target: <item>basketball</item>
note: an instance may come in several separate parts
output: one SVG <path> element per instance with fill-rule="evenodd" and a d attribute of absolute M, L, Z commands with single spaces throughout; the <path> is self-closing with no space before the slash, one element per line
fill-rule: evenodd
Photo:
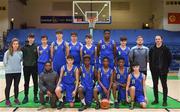
<path fill-rule="evenodd" d="M 110 108 L 110 103 L 108 99 L 102 99 L 101 104 L 100 102 L 100 106 L 102 109 L 106 109 Z"/>

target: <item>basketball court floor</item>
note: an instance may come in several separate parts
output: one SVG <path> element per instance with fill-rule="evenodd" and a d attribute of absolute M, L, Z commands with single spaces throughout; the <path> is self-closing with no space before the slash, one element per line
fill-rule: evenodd
<path fill-rule="evenodd" d="M 110 112 L 108 111 L 117 112 L 121 111 L 124 112 L 140 112 L 138 111 L 145 112 L 168 112 L 180 112 L 180 86 L 179 88 L 180 82 L 180 77 L 178 77 L 180 74 L 177 72 L 173 72 L 169 73 L 168 82 L 168 105 L 166 108 L 161 106 L 162 104 L 162 90 L 160 81 L 159 83 L 159 87 L 160 101 L 159 105 L 155 106 L 153 106 L 149 103 L 151 103 L 153 99 L 152 82 L 149 70 L 148 73 L 148 77 L 146 82 L 147 88 L 147 93 L 149 104 L 147 108 L 148 109 L 142 109 L 138 108 L 138 107 L 133 110 L 129 110 L 128 107 L 123 107 L 123 106 L 118 109 L 113 108 L 106 110 L 102 110 L 105 112 Z M 32 100 L 33 98 L 32 94 L 31 94 L 33 89 L 32 88 L 32 87 L 30 88 L 30 96 L 29 94 L 30 99 L 29 103 L 25 105 L 16 106 L 16 105 L 10 108 L 7 108 L 4 103 L 5 98 L 4 91 L 5 87 L 5 83 L 4 68 L 2 62 L 0 62 L 0 103 L 0 112 L 32 112 L 39 111 L 37 110 L 40 104 L 34 104 Z M 61 110 L 47 108 L 40 111 L 47 112 L 56 112 L 60 111 L 69 112 L 76 112 L 79 110 L 76 108 L 64 108 Z M 23 91 L 24 87 L 23 86 L 24 82 L 23 80 L 23 76 L 22 74 L 21 80 L 19 86 L 20 91 L 19 95 L 19 99 L 22 100 L 24 96 Z M 90 108 L 86 110 L 85 111 L 85 112 L 102 111 L 101 109 L 99 110 L 95 110 L 94 108 Z M 14 96 L 13 89 L 13 83 L 12 86 L 10 94 L 12 96 L 11 101 L 12 99 L 12 106 L 13 104 L 13 94 Z M 76 107 L 79 107 L 80 105 L 81 104 L 76 104 Z M 30 87 L 31 85 L 32 86 L 32 79 L 30 82 Z M 113 105 L 110 106 L 113 107 Z"/>

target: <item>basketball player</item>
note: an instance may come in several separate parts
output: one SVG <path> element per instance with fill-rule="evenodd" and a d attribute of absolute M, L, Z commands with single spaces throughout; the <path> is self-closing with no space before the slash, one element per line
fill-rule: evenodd
<path fill-rule="evenodd" d="M 110 58 L 109 59 L 109 64 L 110 68 L 114 69 L 112 68 L 114 68 L 114 63 L 117 63 L 113 61 L 116 61 L 116 45 L 113 39 L 112 41 L 110 38 L 110 30 L 104 30 L 104 40 L 100 40 L 97 46 L 97 54 L 99 57 L 99 63 L 101 67 L 103 65 L 102 61 L 103 63 L 103 58 L 106 57 Z"/>
<path fill-rule="evenodd" d="M 79 75 L 77 67 L 72 63 L 74 63 L 74 59 L 72 55 L 71 57 L 70 54 L 67 58 L 67 64 L 61 67 L 61 70 L 59 79 L 55 92 L 59 100 L 59 104 L 57 108 L 59 109 L 63 108 L 64 103 L 63 100 L 62 92 L 66 92 L 66 102 L 70 103 L 70 107 L 73 107 L 74 105 L 74 99 L 76 95 L 76 92 L 78 88 L 79 77 L 78 77 Z"/>
<path fill-rule="evenodd" d="M 61 31 L 57 31 L 56 33 L 56 37 L 57 37 L 56 41 L 52 42 L 51 47 L 51 57 L 53 64 L 53 70 L 57 72 L 59 75 L 61 67 L 66 64 L 66 56 L 70 55 L 69 54 L 69 49 L 68 44 L 67 42 L 63 40 L 63 32 Z"/>
<path fill-rule="evenodd" d="M 42 44 L 41 45 L 37 47 L 38 55 L 38 73 L 39 75 L 43 72 L 44 68 L 45 62 L 50 61 L 50 47 L 47 43 L 48 41 L 48 37 L 44 35 L 44 36 L 41 37 L 41 42 Z"/>
<path fill-rule="evenodd" d="M 129 67 L 129 56 L 130 48 L 126 46 L 127 42 L 127 38 L 125 37 L 121 37 L 120 40 L 120 46 L 117 47 L 117 59 L 121 57 L 123 57 L 125 61 L 125 65 L 123 66 L 128 67 Z"/>
<path fill-rule="evenodd" d="M 145 75 L 139 71 L 140 66 L 139 65 L 137 62 L 133 62 L 135 63 L 132 63 L 132 66 L 131 64 L 133 72 L 128 76 L 126 90 L 126 98 L 127 102 L 130 102 L 131 103 L 130 108 L 130 109 L 134 109 L 134 102 L 136 102 L 140 104 L 141 108 L 146 108 L 147 101 L 146 92 L 145 77 Z M 130 101 L 128 98 L 128 90 L 130 94 Z"/>
<path fill-rule="evenodd" d="M 100 69 L 99 67 L 98 74 L 98 83 L 94 89 L 94 97 L 96 102 L 96 106 L 95 109 L 99 109 L 100 107 L 100 103 L 98 97 L 98 93 L 102 94 L 101 95 L 101 98 L 105 98 L 109 99 L 111 88 L 113 81 L 113 75 L 114 73 L 113 68 L 112 70 L 109 66 L 109 59 L 108 57 L 104 57 L 103 60 L 103 65 Z"/>
<path fill-rule="evenodd" d="M 79 68 L 80 68 L 81 58 L 80 54 L 80 50 L 81 50 L 83 45 L 79 42 L 77 40 L 77 33 L 76 32 L 72 32 L 71 35 L 71 42 L 69 44 L 69 54 L 74 57 L 74 65 L 78 67 Z"/>
<path fill-rule="evenodd" d="M 93 43 L 92 36 L 89 34 L 87 34 L 86 37 L 85 42 L 86 40 L 86 45 L 83 46 L 81 50 L 81 59 L 83 60 L 84 55 L 89 55 L 91 57 L 90 64 L 94 66 L 95 64 L 96 55 L 98 54 L 96 54 L 97 50 L 95 45 L 93 45 Z"/>
<path fill-rule="evenodd" d="M 79 111 L 82 111 L 89 107 L 91 105 L 93 97 L 93 90 L 95 82 L 95 75 L 96 71 L 94 66 L 90 64 L 91 57 L 88 55 L 84 55 L 83 59 L 84 64 L 82 64 L 82 66 L 80 68 L 80 85 L 78 91 L 82 105 L 80 109 L 79 107 Z"/>
<path fill-rule="evenodd" d="M 118 59 L 118 66 L 114 68 L 115 70 L 114 80 L 113 87 L 113 96 L 115 101 L 114 106 L 115 108 L 119 108 L 119 103 L 117 102 L 122 102 L 120 103 L 125 104 L 126 102 L 126 85 L 128 74 L 128 68 L 123 66 L 125 65 L 125 59 L 121 57 L 119 58 Z M 118 100 L 116 94 L 116 93 L 118 89 Z"/>

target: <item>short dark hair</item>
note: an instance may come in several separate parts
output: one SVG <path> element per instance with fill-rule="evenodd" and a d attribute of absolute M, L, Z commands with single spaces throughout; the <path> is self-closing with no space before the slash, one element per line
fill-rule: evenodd
<path fill-rule="evenodd" d="M 72 55 L 68 55 L 67 58 L 67 59 L 71 59 L 74 60 L 74 57 Z"/>
<path fill-rule="evenodd" d="M 89 59 L 90 60 L 91 59 L 90 55 L 84 55 L 83 57 L 84 61 L 85 59 Z"/>
<path fill-rule="evenodd" d="M 132 62 L 131 67 L 138 66 L 139 66 L 139 63 L 137 61 L 133 61 L 135 62 Z"/>
<path fill-rule="evenodd" d="M 88 34 L 84 37 L 91 39 L 92 39 L 92 36 L 89 34 Z"/>
<path fill-rule="evenodd" d="M 143 40 L 143 38 L 141 35 L 137 36 L 136 40 L 137 39 L 142 38 Z"/>
<path fill-rule="evenodd" d="M 120 41 L 127 41 L 127 38 L 124 36 L 120 38 Z"/>
<path fill-rule="evenodd" d="M 121 60 L 125 61 L 126 60 L 122 57 L 120 57 L 119 56 L 118 61 Z"/>
<path fill-rule="evenodd" d="M 106 58 L 109 62 L 109 59 L 106 55 L 103 59 L 103 62 Z"/>
<path fill-rule="evenodd" d="M 56 34 L 63 34 L 63 32 L 61 31 L 56 31 Z"/>
<path fill-rule="evenodd" d="M 49 63 L 50 65 L 51 63 L 51 61 L 47 61 L 46 60 L 45 65 Z"/>
<path fill-rule="evenodd" d="M 49 38 L 45 35 L 44 35 L 40 37 L 42 38 L 40 39 L 46 38 L 47 39 Z"/>
<path fill-rule="evenodd" d="M 160 35 L 156 35 L 155 38 L 157 36 L 161 37 L 162 40 L 164 38 Z"/>
<path fill-rule="evenodd" d="M 31 32 L 28 36 L 28 38 L 34 38 L 36 36 L 32 33 Z"/>
<path fill-rule="evenodd" d="M 73 35 L 77 36 L 77 33 L 75 32 L 71 32 L 71 37 Z"/>
<path fill-rule="evenodd" d="M 108 29 L 106 29 L 105 28 L 104 33 L 109 32 L 110 33 L 112 32 Z"/>

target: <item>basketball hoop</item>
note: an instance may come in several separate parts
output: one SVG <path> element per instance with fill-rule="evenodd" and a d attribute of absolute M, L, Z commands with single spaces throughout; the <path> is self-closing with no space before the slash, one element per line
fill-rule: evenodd
<path fill-rule="evenodd" d="M 90 29 L 94 29 L 95 28 L 96 20 L 98 20 L 94 17 L 95 18 L 92 17 L 90 18 L 88 18 L 89 27 Z"/>

